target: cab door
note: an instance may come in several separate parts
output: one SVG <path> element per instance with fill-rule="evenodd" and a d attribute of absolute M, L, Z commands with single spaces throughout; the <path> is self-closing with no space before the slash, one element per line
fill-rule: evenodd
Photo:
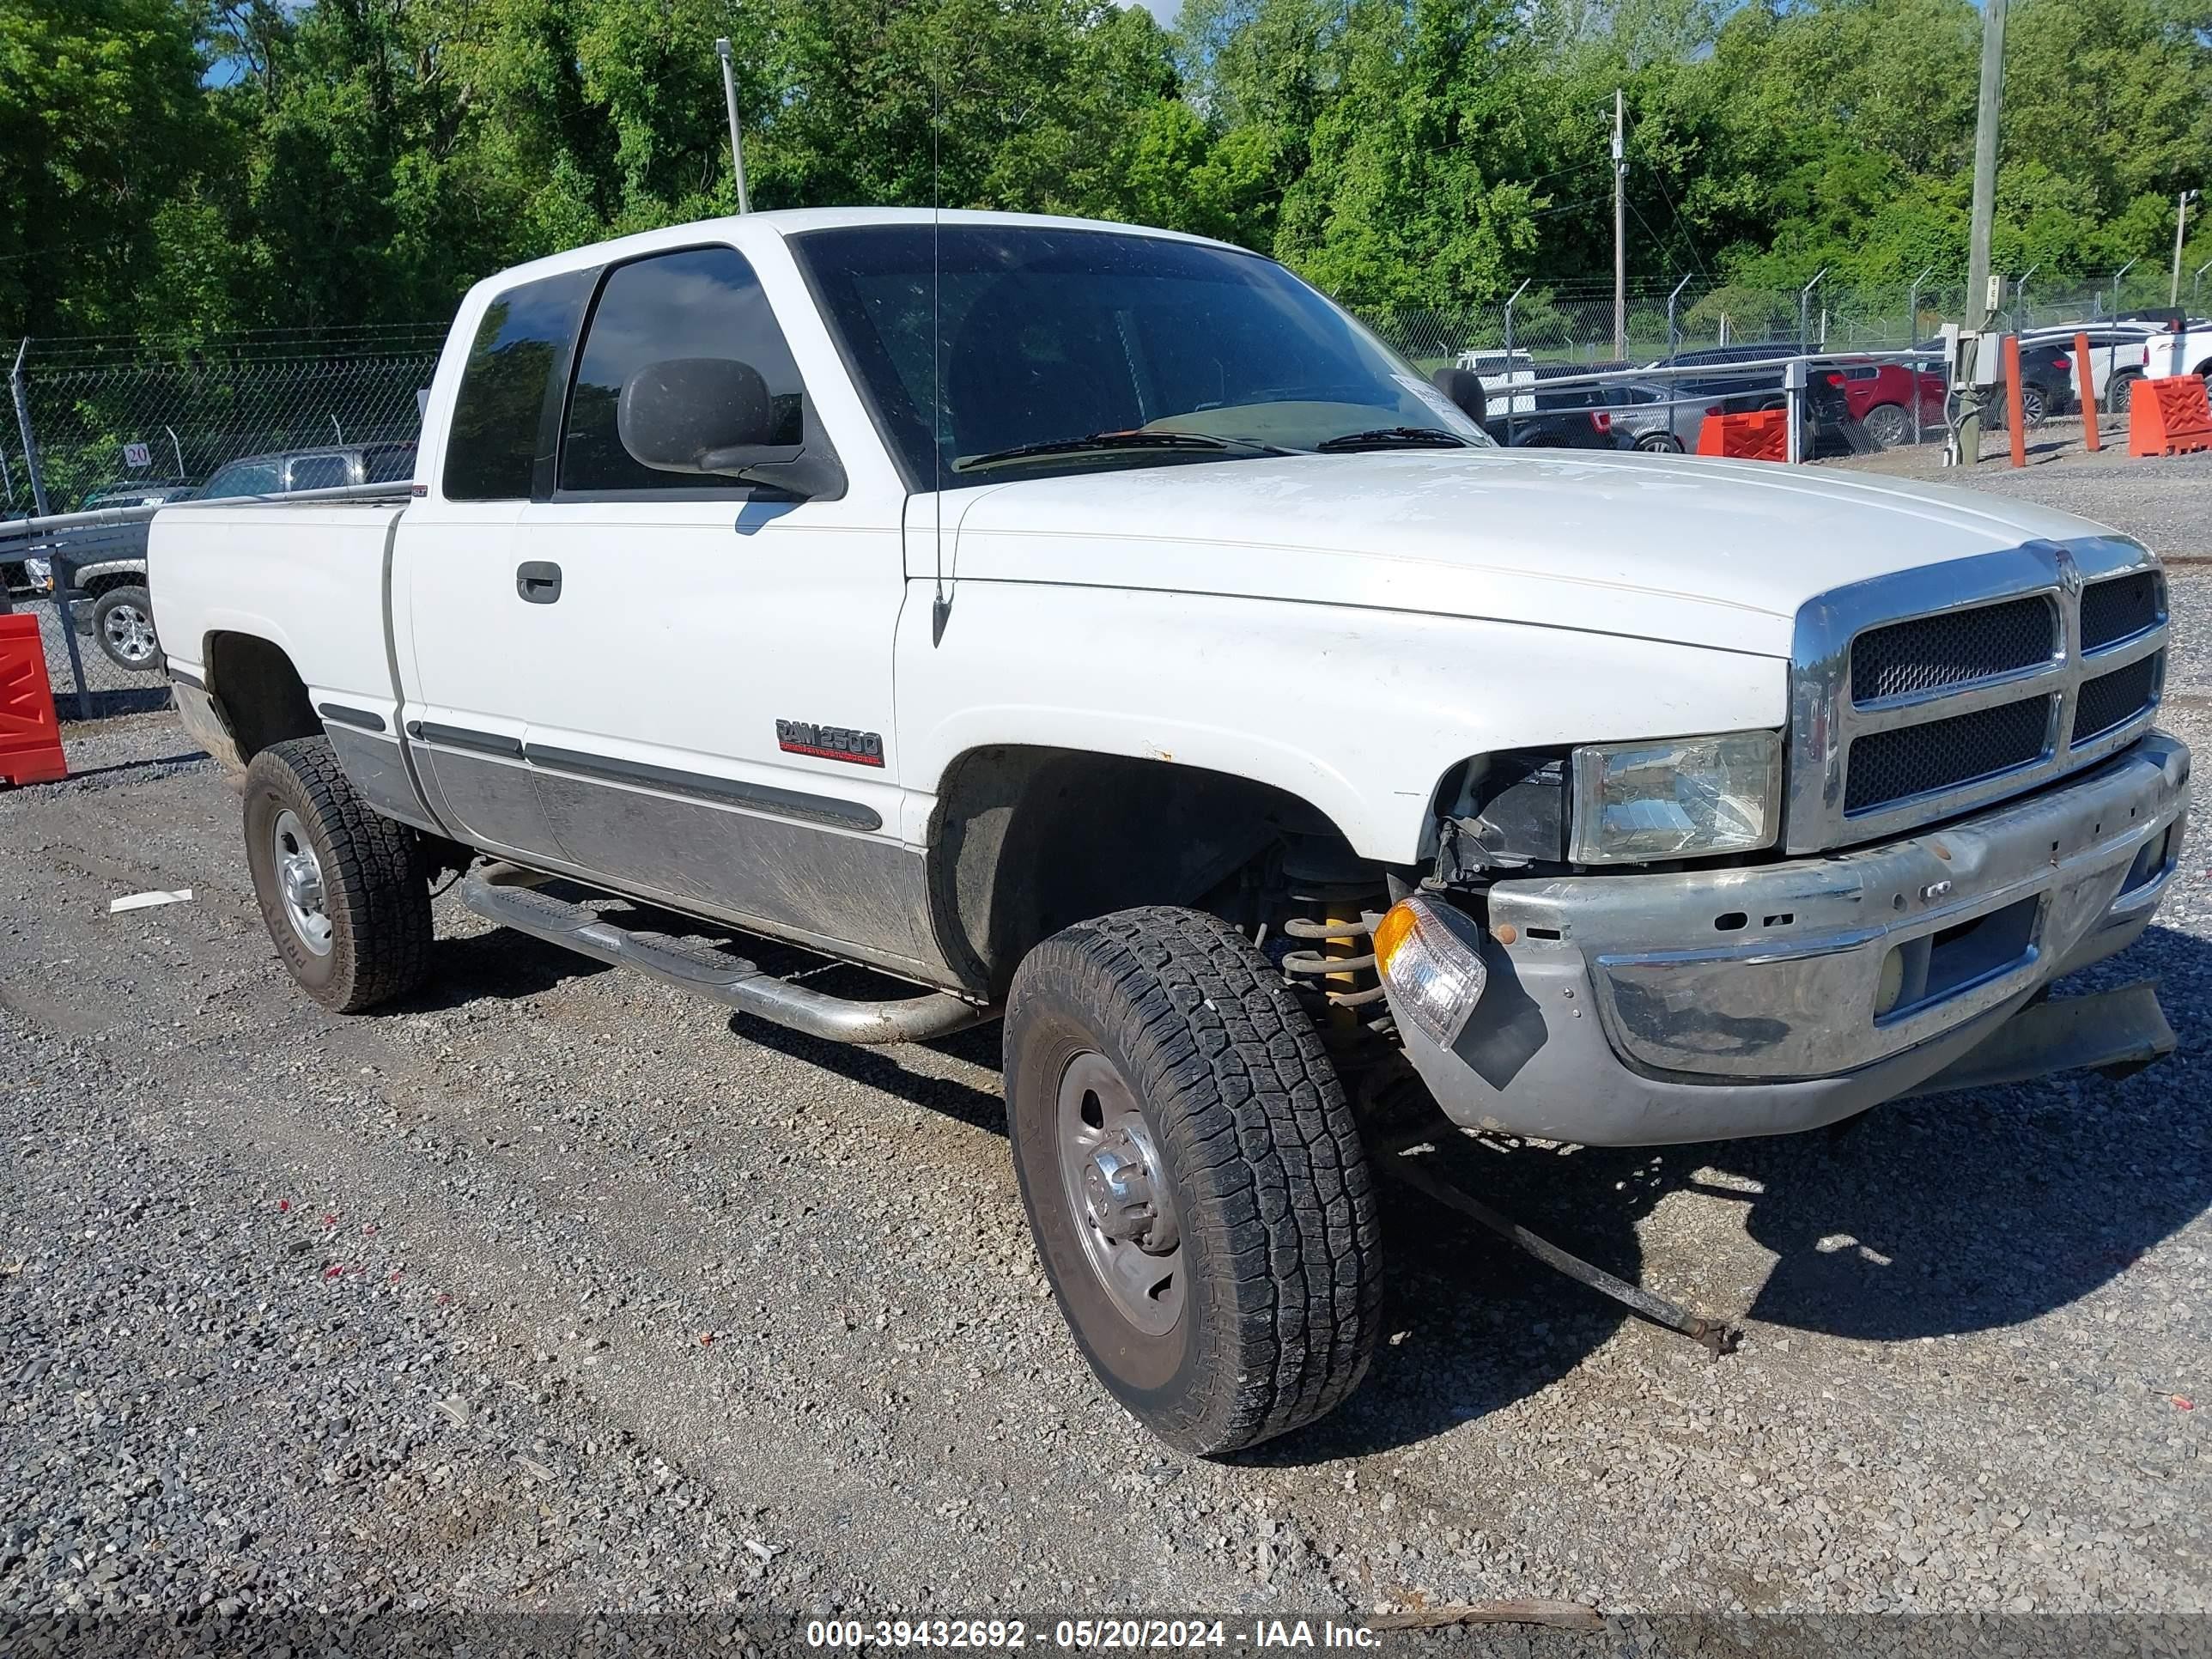
<path fill-rule="evenodd" d="M 395 639 L 403 640 L 413 669 L 404 734 L 434 811 L 479 847 L 539 861 L 561 856 L 523 757 L 523 738 L 533 703 L 562 672 L 559 663 L 534 655 L 539 643 L 522 629 L 518 569 L 531 556 L 518 538 L 517 520 L 550 459 L 550 438 L 576 331 L 597 272 L 587 268 L 519 285 L 493 297 L 484 309 L 460 374 L 434 483 L 404 518 L 394 555 Z"/>
<path fill-rule="evenodd" d="M 817 454 L 830 445 L 818 410 L 755 265 L 735 246 L 719 244 L 659 252 L 608 269 L 586 317 L 559 434 L 552 489 L 518 514 L 515 551 L 538 586 L 506 601 L 507 649 L 550 670 L 532 677 L 525 746 L 541 811 L 565 860 L 615 885 L 893 965 L 922 969 L 933 957 L 921 851 L 902 843 L 892 672 L 895 633 L 902 601 L 902 493 L 866 481 L 807 499 L 724 477 L 652 470 L 629 456 L 617 426 L 623 388 L 650 364 L 693 357 L 732 358 L 757 369 L 792 442 Z"/>

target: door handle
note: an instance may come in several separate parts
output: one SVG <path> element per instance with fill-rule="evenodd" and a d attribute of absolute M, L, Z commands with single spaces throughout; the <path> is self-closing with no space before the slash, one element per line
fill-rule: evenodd
<path fill-rule="evenodd" d="M 558 564 L 542 561 L 531 561 L 520 563 L 516 571 L 516 591 L 524 601 L 535 604 L 550 604 L 559 599 L 562 585 L 562 570 Z"/>

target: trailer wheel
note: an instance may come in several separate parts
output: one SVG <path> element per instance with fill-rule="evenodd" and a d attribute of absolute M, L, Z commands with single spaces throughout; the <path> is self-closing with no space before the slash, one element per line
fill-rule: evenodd
<path fill-rule="evenodd" d="M 246 775 L 244 817 L 247 858 L 259 907 L 283 963 L 311 998 L 337 1012 L 360 1012 L 410 990 L 426 976 L 433 928 L 425 872 L 416 832 L 374 813 L 355 794 L 325 738 L 315 737 L 276 743 L 254 757 Z"/>
<path fill-rule="evenodd" d="M 1379 1223 L 1370 1171 L 1352 1115 L 1315 1027 L 1274 969 L 1251 943 L 1220 921 L 1195 911 L 1154 906 L 1117 913 L 1064 930 L 1033 949 L 1014 976 L 1006 1015 L 1006 1079 L 1012 1140 L 1024 1202 L 1045 1271 L 1081 1350 L 1106 1389 L 1163 1441 L 1200 1455 L 1223 1454 L 1296 1429 L 1330 1412 L 1354 1390 L 1369 1364 L 1380 1314 Z"/>

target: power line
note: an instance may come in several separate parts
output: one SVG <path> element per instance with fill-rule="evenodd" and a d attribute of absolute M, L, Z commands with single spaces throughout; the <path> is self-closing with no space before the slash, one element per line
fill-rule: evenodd
<path fill-rule="evenodd" d="M 1574 210 L 1607 201 L 1605 197 L 1587 198 L 1575 202 L 1534 211 L 1527 216 L 1531 218 L 1539 218 Z"/>
<path fill-rule="evenodd" d="M 1693 233 L 1673 201 L 1661 171 L 1655 167 L 1647 170 L 1669 209 L 1670 216 L 1702 275 L 1710 284 L 1714 280 Z M 1640 130 L 1640 118 L 1634 122 Z"/>
<path fill-rule="evenodd" d="M 1562 178 L 1589 171 L 1607 164 L 1607 158 L 1601 157 L 1575 166 L 1559 169 L 1529 180 L 1500 179 L 1500 183 L 1515 183 L 1531 190 L 1553 179 Z"/>

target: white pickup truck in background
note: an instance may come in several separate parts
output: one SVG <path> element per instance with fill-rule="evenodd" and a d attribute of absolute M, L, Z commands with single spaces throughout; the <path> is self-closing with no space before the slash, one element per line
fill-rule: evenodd
<path fill-rule="evenodd" d="M 2212 321 L 2198 319 L 2178 319 L 2173 325 L 2152 333 L 2148 343 L 2145 368 L 2146 377 L 2154 379 L 2186 374 L 2212 378 Z"/>
<path fill-rule="evenodd" d="M 1955 490 L 1657 455 L 1510 453 L 1336 307 L 1268 259 L 1181 234 L 1012 216 L 831 210 L 758 215 L 659 231 L 545 259 L 481 283 L 465 301 L 432 386 L 410 497 L 163 508 L 151 531 L 151 581 L 185 721 L 243 777 L 246 854 L 279 957 L 313 997 L 345 1011 L 405 994 L 434 965 L 430 883 L 451 869 L 483 915 L 817 1036 L 864 1042 L 931 1038 L 1002 1014 L 1012 1151 L 1041 1257 L 1083 1351 L 1115 1396 L 1175 1445 L 1223 1452 L 1310 1421 L 1357 1385 L 1378 1328 L 1380 1224 L 1361 1113 L 1413 1080 L 1457 1124 L 1551 1140 L 1632 1146 L 1811 1129 L 1912 1091 L 2153 1059 L 2173 1045 L 2149 986 L 2048 1000 L 2053 980 L 2136 939 L 2174 870 L 2190 787 L 2187 750 L 2152 727 L 2166 673 L 2166 578 L 2144 547 L 2062 513 Z M 766 972 L 730 945 L 759 934 L 877 971 L 875 996 Z"/>

